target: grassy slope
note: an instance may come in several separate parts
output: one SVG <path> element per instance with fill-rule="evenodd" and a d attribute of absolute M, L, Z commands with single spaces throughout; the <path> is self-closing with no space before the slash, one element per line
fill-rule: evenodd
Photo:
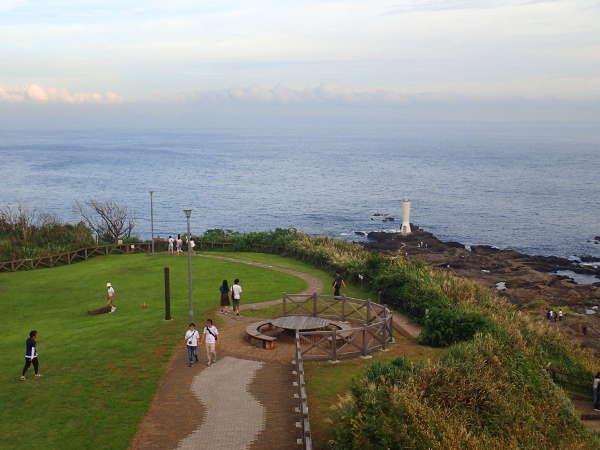
<path fill-rule="evenodd" d="M 2 362 L 0 366 L 0 432 L 2 448 L 23 448 L 36 447 L 68 449 L 95 448 L 109 449 L 127 448 L 140 420 L 147 408 L 173 348 L 186 328 L 187 314 L 187 282 L 186 261 L 185 257 L 130 255 L 102 257 L 70 266 L 26 272 L 0 274 L 0 289 L 3 314 L 0 318 Z M 305 288 L 305 282 L 290 275 L 245 265 L 194 258 L 194 297 L 197 322 L 218 305 L 218 287 L 222 279 L 240 277 L 245 290 L 245 302 L 265 301 L 280 297 L 282 292 L 297 292 Z M 23 363 L 24 341 L 31 328 L 39 330 L 40 362 L 44 378 L 18 382 L 17 378 Z M 88 316 L 84 312 L 104 305 L 104 284 L 110 280 L 116 288 L 118 312 L 110 315 Z M 171 267 L 172 322 L 163 321 L 163 293 L 162 270 L 165 265 Z M 140 307 L 142 301 L 150 305 L 146 310 Z"/>

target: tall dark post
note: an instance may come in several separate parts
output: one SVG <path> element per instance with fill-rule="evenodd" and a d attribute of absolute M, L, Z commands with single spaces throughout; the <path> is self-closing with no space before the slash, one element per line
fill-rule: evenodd
<path fill-rule="evenodd" d="M 154 255 L 155 253 L 154 231 L 153 216 L 153 191 L 150 191 L 150 206 L 151 226 L 151 254 Z"/>
<path fill-rule="evenodd" d="M 165 320 L 171 320 L 170 295 L 170 270 L 167 266 L 164 269 L 164 280 L 165 302 Z"/>

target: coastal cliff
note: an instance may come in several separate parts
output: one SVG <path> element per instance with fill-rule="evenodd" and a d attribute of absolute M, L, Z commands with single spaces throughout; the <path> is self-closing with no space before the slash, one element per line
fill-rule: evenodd
<path fill-rule="evenodd" d="M 443 242 L 430 233 L 412 224 L 414 232 L 405 236 L 399 233 L 373 232 L 368 234 L 369 241 L 363 244 L 367 248 L 391 254 L 401 254 L 413 259 L 422 259 L 433 267 L 448 271 L 497 291 L 499 296 L 544 320 L 546 308 L 563 309 L 567 316 L 566 320 L 551 324 L 561 329 L 565 334 L 578 340 L 582 346 L 591 348 L 600 356 L 600 282 L 578 285 L 572 278 L 556 274 L 556 272 L 582 275 L 593 281 L 594 276 L 600 281 L 600 267 L 580 264 L 565 258 L 550 256 L 532 256 L 513 250 L 503 250 L 484 245 L 473 246 L 469 248 L 458 242 Z M 597 262 L 595 258 L 583 257 L 582 261 Z"/>

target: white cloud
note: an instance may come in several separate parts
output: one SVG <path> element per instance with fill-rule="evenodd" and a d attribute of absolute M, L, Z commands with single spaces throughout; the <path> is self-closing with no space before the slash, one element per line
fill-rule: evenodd
<path fill-rule="evenodd" d="M 487 9 L 529 5 L 541 3 L 553 3 L 560 0 L 405 0 L 394 5 L 389 9 L 388 14 L 397 14 L 415 11 L 441 11 L 450 10 L 473 9 Z"/>
<path fill-rule="evenodd" d="M 75 104 L 114 104 L 123 102 L 124 98 L 119 95 L 112 92 L 102 93 L 76 92 L 71 92 L 65 89 L 49 88 L 45 88 L 36 84 L 32 84 L 27 86 L 13 89 L 0 87 L 0 102 L 6 102 L 19 103 L 23 102 L 36 103 L 52 103 Z"/>

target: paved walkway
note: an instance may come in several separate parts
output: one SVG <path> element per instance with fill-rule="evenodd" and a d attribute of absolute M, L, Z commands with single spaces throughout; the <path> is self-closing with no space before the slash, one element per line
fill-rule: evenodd
<path fill-rule="evenodd" d="M 181 441 L 176 450 L 227 449 L 246 449 L 255 441 L 259 433 L 264 429 L 266 412 L 264 407 L 249 391 L 249 387 L 263 363 L 230 357 L 226 357 L 207 368 L 194 377 L 191 389 L 194 396 L 205 405 L 204 421 L 193 433 Z"/>

